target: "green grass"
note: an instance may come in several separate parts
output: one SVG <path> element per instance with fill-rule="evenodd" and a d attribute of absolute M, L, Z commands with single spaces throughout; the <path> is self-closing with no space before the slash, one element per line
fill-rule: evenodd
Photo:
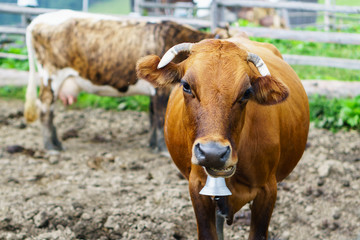
<path fill-rule="evenodd" d="M 98 3 L 92 4 L 89 8 L 89 12 L 98 13 L 114 14 L 125 15 L 130 13 L 130 0 L 109 0 L 107 1 L 103 1 Z"/>
<path fill-rule="evenodd" d="M 360 81 L 360 70 L 352 70 L 336 68 L 325 67 L 317 66 L 308 66 L 296 65 L 292 65 L 292 67 L 298 75 L 300 79 L 305 80 L 330 80 L 351 81 Z"/>
<path fill-rule="evenodd" d="M 0 68 L 10 69 L 14 69 L 23 70 L 25 71 L 29 69 L 28 65 L 28 61 L 26 59 L 25 61 L 21 60 L 10 59 L 0 58 Z M 25 48 L 15 48 L 11 47 L 7 49 L 1 48 L 0 47 L 0 52 L 10 53 L 15 54 L 23 55 L 27 55 L 27 49 Z"/>
<path fill-rule="evenodd" d="M 310 120 L 314 122 L 316 127 L 322 128 L 329 129 L 333 131 L 337 131 L 341 129 L 351 129 L 360 130 L 360 95 L 354 98 L 336 99 L 328 99 L 323 96 L 314 96 L 309 99 L 310 111 Z"/>
<path fill-rule="evenodd" d="M 0 87 L 0 96 L 1 98 L 12 99 L 19 99 L 24 100 L 25 98 L 26 89 L 27 88 L 23 87 L 5 86 L 4 87 Z"/>
<path fill-rule="evenodd" d="M 360 6 L 360 4 L 359 0 L 337 0 L 335 1 L 336 5 L 351 6 Z M 325 0 L 319 0 L 318 3 L 324 4 L 325 2 Z"/>
<path fill-rule="evenodd" d="M 99 96 L 82 92 L 78 97 L 77 103 L 71 107 L 78 108 L 85 108 L 89 107 L 102 108 L 109 110 L 111 109 L 120 110 L 127 110 L 144 111 L 148 111 L 150 100 L 149 96 L 141 96 L 141 95 L 122 97 L 109 97 Z"/>
<path fill-rule="evenodd" d="M 25 71 L 29 70 L 28 63 L 27 61 L 23 61 L 12 59 L 4 59 L 0 58 L 0 68 L 9 69 L 16 69 Z"/>
<path fill-rule="evenodd" d="M 337 0 L 336 3 L 337 5 L 350 6 L 360 6 L 360 4 L 358 0 Z"/>
<path fill-rule="evenodd" d="M 100 96 L 83 92 L 81 92 L 78 97 L 77 102 L 69 107 L 77 109 L 93 107 L 96 108 L 102 108 L 108 110 L 127 110 L 144 111 L 148 111 L 150 100 L 150 96 L 144 96 L 140 95 L 123 97 L 114 97 Z M 9 99 L 18 99 L 25 100 L 26 87 L 11 86 L 0 87 L 0 98 Z"/>

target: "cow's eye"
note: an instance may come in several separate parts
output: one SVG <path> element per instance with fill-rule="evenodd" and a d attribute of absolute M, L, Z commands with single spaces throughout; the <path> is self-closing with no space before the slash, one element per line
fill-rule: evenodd
<path fill-rule="evenodd" d="M 243 96 L 240 101 L 241 102 L 242 102 L 249 99 L 253 94 L 253 90 L 251 87 L 249 88 L 244 92 Z"/>
<path fill-rule="evenodd" d="M 191 88 L 189 84 L 184 80 L 180 80 L 182 81 L 180 82 L 183 87 L 183 91 L 187 93 L 190 93 L 191 95 Z"/>
<path fill-rule="evenodd" d="M 252 96 L 253 92 L 253 90 L 250 86 L 250 88 L 248 88 L 245 92 L 243 96 L 243 99 L 248 99 Z"/>

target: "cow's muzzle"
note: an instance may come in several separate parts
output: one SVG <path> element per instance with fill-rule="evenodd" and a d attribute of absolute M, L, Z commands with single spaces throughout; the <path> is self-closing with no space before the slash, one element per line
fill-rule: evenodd
<path fill-rule="evenodd" d="M 229 166 L 229 160 L 231 156 L 231 148 L 229 145 L 225 145 L 215 142 L 212 141 L 204 143 L 197 142 L 194 146 L 193 152 L 196 159 L 196 164 L 204 167 L 209 175 L 216 177 L 230 177 L 235 171 L 235 166 Z"/>

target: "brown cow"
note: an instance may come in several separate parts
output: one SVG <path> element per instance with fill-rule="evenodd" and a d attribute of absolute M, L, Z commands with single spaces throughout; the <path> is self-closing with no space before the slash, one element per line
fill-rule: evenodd
<path fill-rule="evenodd" d="M 257 42 L 241 37 L 224 40 L 204 40 L 195 44 L 186 43 L 175 46 L 164 55 L 161 61 L 158 56 L 147 56 L 138 61 L 137 70 L 138 76 L 149 81 L 159 87 L 176 84 L 169 100 L 165 120 L 165 140 L 172 159 L 181 172 L 189 181 L 189 189 L 197 221 L 199 239 L 222 239 L 224 216 L 228 224 L 232 223 L 234 214 L 246 204 L 252 201 L 251 210 L 252 215 L 249 239 L 267 239 L 269 223 L 277 196 L 277 183 L 289 175 L 303 154 L 307 139 L 309 124 L 309 112 L 307 96 L 297 75 L 283 59 L 280 53 L 273 45 Z M 225 177 L 227 186 L 232 192 L 231 196 L 213 198 L 199 194 L 207 179 L 207 174 L 213 177 Z M 189 51 L 190 55 L 186 60 L 177 64 L 170 61 L 180 51 Z"/>
<path fill-rule="evenodd" d="M 187 41 L 199 41 L 205 38 L 213 38 L 214 34 L 200 32 L 187 26 L 168 21 L 149 22 L 145 20 L 119 18 L 112 16 L 79 12 L 67 10 L 56 11 L 37 16 L 28 27 L 26 37 L 29 56 L 30 76 L 27 91 L 25 107 L 25 117 L 28 122 L 36 121 L 38 115 L 37 106 L 40 110 L 40 119 L 43 127 L 44 145 L 47 150 L 62 150 L 62 145 L 57 137 L 56 130 L 53 124 L 55 99 L 59 98 L 66 104 L 72 104 L 81 90 L 103 96 L 121 96 L 138 94 L 151 95 L 155 94 L 155 89 L 146 81 L 136 79 L 135 66 L 138 59 L 149 54 L 164 54 L 172 45 Z M 163 124 L 167 100 L 169 95 L 170 89 L 160 89 L 151 99 L 151 134 L 150 145 L 157 148 L 161 151 L 166 149 L 163 139 Z M 37 61 L 37 66 L 41 79 L 39 100 L 36 105 L 35 56 Z"/>

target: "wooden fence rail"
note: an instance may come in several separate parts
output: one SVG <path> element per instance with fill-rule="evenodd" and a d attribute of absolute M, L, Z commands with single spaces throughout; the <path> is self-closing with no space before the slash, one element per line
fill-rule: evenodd
<path fill-rule="evenodd" d="M 26 60 L 29 58 L 25 55 L 15 54 L 10 53 L 6 53 L 0 52 L 0 58 L 10 58 L 18 60 Z"/>
<path fill-rule="evenodd" d="M 173 9 L 180 9 L 182 8 L 187 9 L 191 9 L 195 8 L 195 5 L 191 3 L 181 2 L 175 4 L 169 3 L 164 3 L 148 2 L 142 1 L 139 3 L 139 7 L 142 8 L 156 8 Z"/>
<path fill-rule="evenodd" d="M 10 27 L 0 26 L 0 33 L 8 34 L 25 35 L 26 31 L 26 29 L 22 27 L 21 28 L 19 27 Z"/>
<path fill-rule="evenodd" d="M 272 38 L 277 39 L 283 39 L 294 40 L 315 42 L 332 43 L 345 44 L 360 45 L 360 34 L 349 33 L 329 32 L 305 31 L 287 30 L 279 29 L 275 29 L 260 27 L 262 28 L 244 27 L 231 27 L 231 29 L 239 30 L 246 32 L 249 36 L 258 37 Z"/>
<path fill-rule="evenodd" d="M 13 14 L 24 14 L 37 15 L 48 12 L 52 12 L 58 10 L 58 9 L 39 8 L 35 8 L 16 6 L 18 5 L 10 4 L 0 3 L 0 12 L 8 13 Z"/>
<path fill-rule="evenodd" d="M 312 56 L 296 55 L 288 55 L 284 54 L 283 57 L 285 61 L 291 65 L 300 65 L 317 66 L 330 67 L 347 69 L 356 70 L 360 70 L 360 60 L 350 59 L 339 58 L 327 57 Z"/>

